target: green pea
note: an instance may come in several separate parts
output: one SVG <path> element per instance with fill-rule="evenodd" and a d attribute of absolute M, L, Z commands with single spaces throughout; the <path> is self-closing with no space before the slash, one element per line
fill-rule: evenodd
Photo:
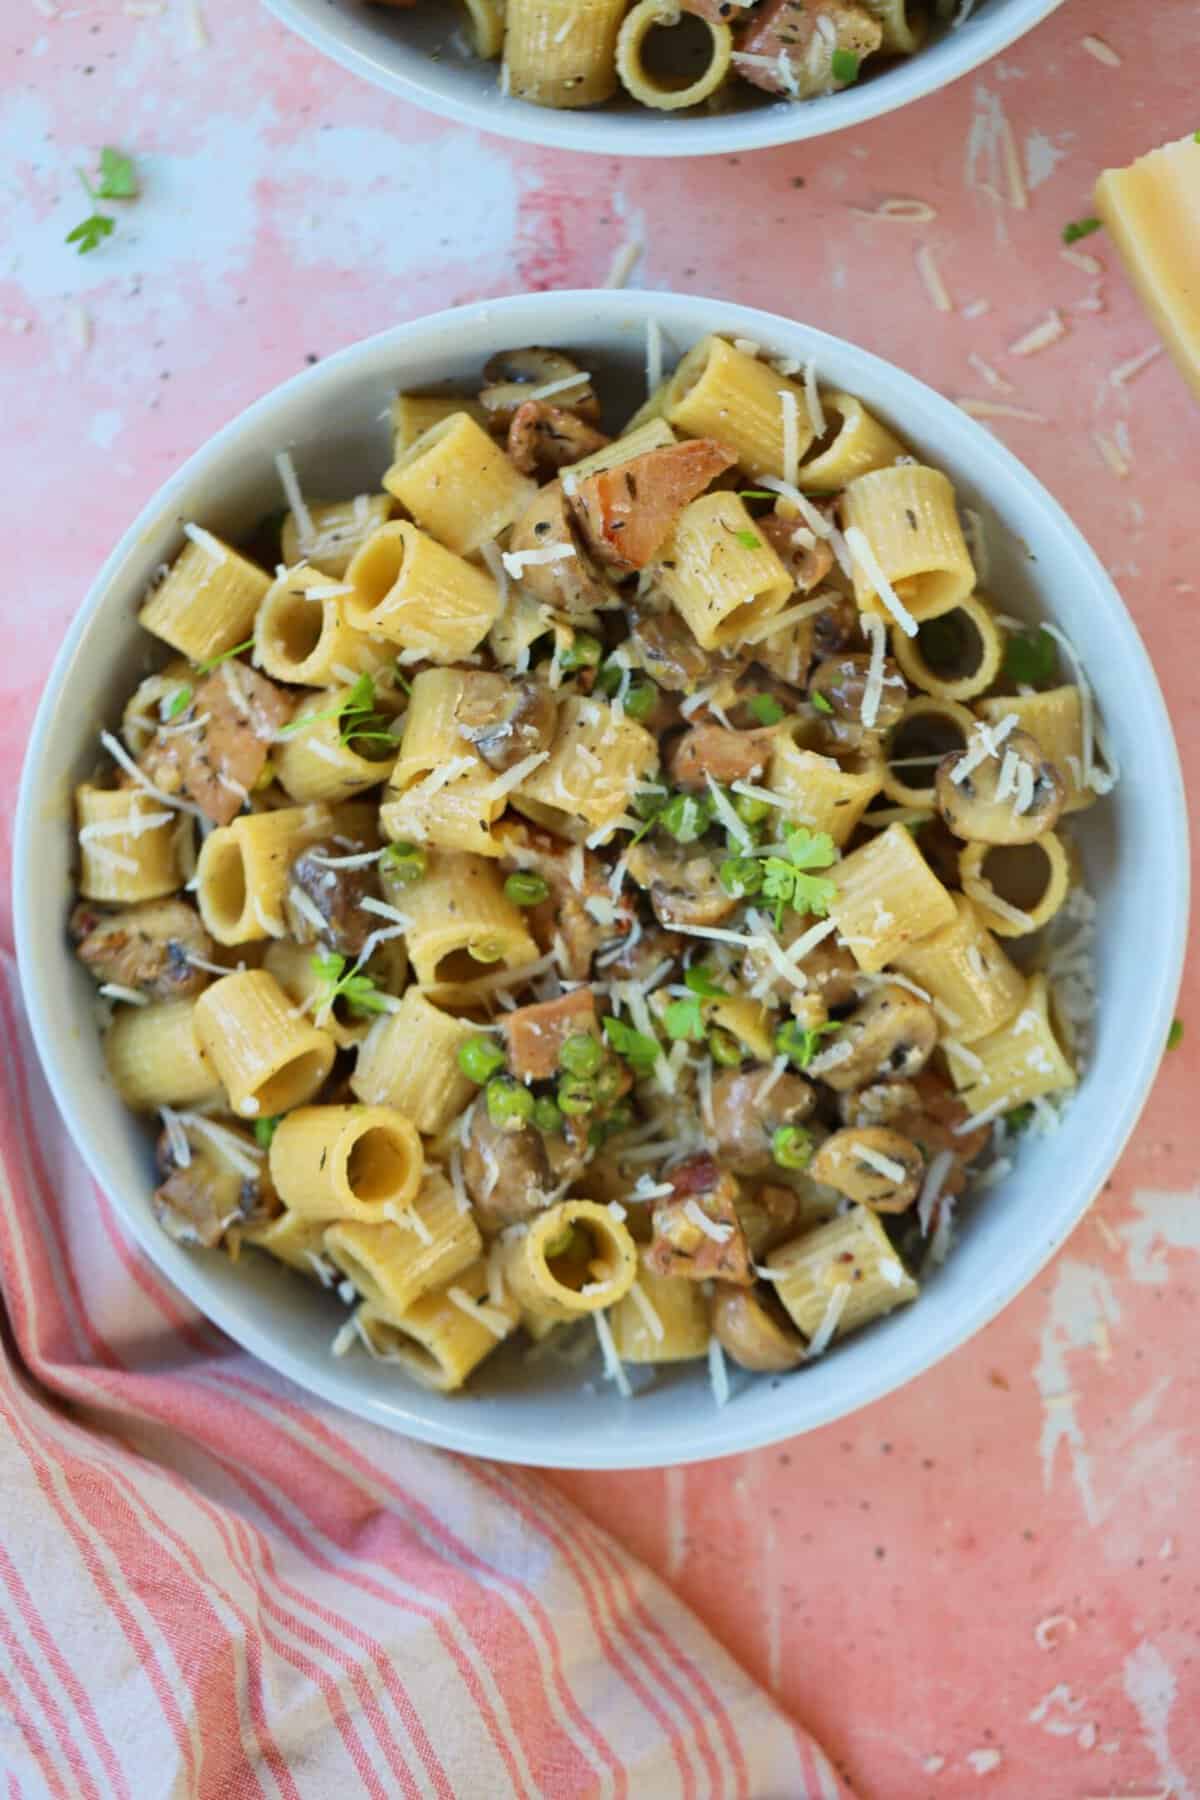
<path fill-rule="evenodd" d="M 740 899 L 759 893 L 763 880 L 763 872 L 760 864 L 755 858 L 747 856 L 736 856 L 724 860 L 719 867 L 718 876 L 721 885 L 730 896 Z"/>
<path fill-rule="evenodd" d="M 427 865 L 425 852 L 414 844 L 398 842 L 388 845 L 381 858 L 381 870 L 390 877 L 393 882 L 403 886 L 413 885 L 425 875 Z"/>
<path fill-rule="evenodd" d="M 258 1145 L 265 1149 L 269 1147 L 280 1122 L 280 1116 L 258 1118 L 255 1122 L 253 1129 L 255 1139 Z"/>
<path fill-rule="evenodd" d="M 620 687 L 626 672 L 618 663 L 609 661 L 599 670 L 594 689 L 609 698 L 614 697 Z"/>
<path fill-rule="evenodd" d="M 734 809 L 740 819 L 746 824 L 753 825 L 763 822 L 774 808 L 766 801 L 738 791 L 730 795 Z"/>
<path fill-rule="evenodd" d="M 564 1226 L 551 1238 L 546 1241 L 542 1248 L 544 1258 L 548 1261 L 561 1258 L 569 1254 L 574 1246 L 576 1235 L 575 1227 L 569 1223 Z"/>
<path fill-rule="evenodd" d="M 457 1060 L 461 1072 L 474 1082 L 482 1086 L 505 1065 L 505 1051 L 493 1038 L 483 1035 L 477 1035 L 466 1040 L 458 1047 Z"/>
<path fill-rule="evenodd" d="M 746 825 L 738 837 L 728 830 L 725 834 L 725 848 L 733 855 L 746 854 L 747 842 L 751 845 L 759 845 L 763 836 L 763 827 L 755 825 Z"/>
<path fill-rule="evenodd" d="M 658 700 L 659 694 L 657 686 L 649 680 L 639 680 L 632 682 L 625 696 L 623 704 L 625 715 L 636 721 L 641 721 L 647 718 L 653 710 Z"/>
<path fill-rule="evenodd" d="M 600 663 L 603 653 L 603 647 L 599 639 L 587 632 L 577 632 L 571 644 L 559 652 L 559 665 L 566 672 L 572 672 L 585 667 L 593 667 Z"/>
<path fill-rule="evenodd" d="M 635 795 L 631 803 L 633 812 L 644 821 L 656 818 L 664 806 L 668 791 L 664 788 L 656 790 L 645 790 Z"/>
<path fill-rule="evenodd" d="M 561 1132 L 563 1121 L 560 1109 L 550 1096 L 541 1096 L 534 1101 L 533 1122 L 540 1131 L 547 1135 L 554 1135 Z"/>
<path fill-rule="evenodd" d="M 561 1112 L 568 1117 L 582 1116 L 592 1111 L 596 1103 L 596 1091 L 594 1081 L 582 1076 L 565 1076 L 559 1081 L 556 1093 L 557 1102 Z"/>
<path fill-rule="evenodd" d="M 740 1067 L 744 1054 L 742 1046 L 731 1033 L 719 1027 L 713 1027 L 708 1034 L 708 1045 L 713 1061 L 724 1067 Z"/>
<path fill-rule="evenodd" d="M 773 1132 L 771 1140 L 772 1155 L 775 1162 L 783 1168 L 797 1170 L 805 1168 L 813 1155 L 813 1145 L 811 1134 L 801 1126 L 781 1126 Z"/>
<path fill-rule="evenodd" d="M 559 1053 L 559 1064 L 568 1075 L 582 1077 L 594 1076 L 603 1061 L 603 1049 L 598 1039 L 589 1033 L 579 1033 L 569 1037 L 562 1043 Z"/>
<path fill-rule="evenodd" d="M 795 1020 L 789 1020 L 780 1027 L 775 1036 L 774 1045 L 777 1054 L 786 1056 L 795 1067 L 802 1068 L 811 1060 L 814 1041 L 812 1030 L 802 1026 Z"/>
<path fill-rule="evenodd" d="M 533 907 L 546 900 L 549 894 L 549 885 L 543 877 L 531 871 L 521 870 L 510 874 L 505 880 L 504 891 L 508 899 L 520 907 Z"/>
<path fill-rule="evenodd" d="M 533 1094 L 512 1076 L 496 1075 L 487 1084 L 486 1093 L 489 1118 L 494 1124 L 502 1129 L 525 1124 L 532 1119 L 535 1102 Z"/>
<path fill-rule="evenodd" d="M 704 835 L 710 822 L 708 809 L 697 797 L 680 793 L 670 800 L 658 816 L 658 824 L 681 844 L 694 842 Z"/>

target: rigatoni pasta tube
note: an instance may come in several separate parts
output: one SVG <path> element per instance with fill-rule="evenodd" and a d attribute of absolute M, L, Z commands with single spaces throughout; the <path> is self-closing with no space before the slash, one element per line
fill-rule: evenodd
<path fill-rule="evenodd" d="M 178 835 L 182 817 L 139 787 L 107 789 L 84 783 L 77 787 L 74 795 L 80 854 L 78 888 L 81 896 L 96 901 L 129 903 L 162 897 L 178 890 L 182 881 L 178 857 Z"/>
<path fill-rule="evenodd" d="M 272 1181 L 282 1201 L 298 1215 L 323 1219 L 343 1218 L 382 1222 L 412 1203 L 424 1174 L 424 1155 L 418 1130 L 410 1120 L 391 1106 L 309 1105 L 290 1111 L 275 1130 L 269 1153 Z"/>
<path fill-rule="evenodd" d="M 873 798 L 880 792 L 884 767 L 878 757 L 856 752 L 841 761 L 803 748 L 785 730 L 776 737 L 766 776 L 767 787 L 782 799 L 781 814 L 791 823 L 804 824 L 814 831 L 827 832 L 839 848 L 848 841 Z"/>
<path fill-rule="evenodd" d="M 635 1364 L 659 1364 L 698 1359 L 706 1354 L 710 1335 L 707 1303 L 700 1283 L 677 1276 L 662 1276 L 647 1267 L 643 1256 L 635 1281 L 626 1295 L 613 1306 L 608 1318 L 618 1359 Z"/>
<path fill-rule="evenodd" d="M 350 685 L 318 693 L 302 703 L 273 750 L 278 781 L 291 800 L 302 803 L 348 799 L 386 781 L 399 748 L 399 736 L 391 736 L 388 717 L 374 714 L 363 727 L 364 736 L 348 735 L 348 722 L 353 724 L 347 711 L 355 691 Z"/>
<path fill-rule="evenodd" d="M 300 850 L 332 827 L 332 815 L 327 807 L 317 804 L 241 815 L 230 825 L 212 831 L 202 845 L 196 868 L 196 895 L 199 911 L 208 930 L 219 943 L 230 946 L 274 936 L 282 939 L 288 933 L 282 909 L 291 861 Z"/>
<path fill-rule="evenodd" d="M 460 1210 L 452 1186 L 439 1171 L 430 1170 L 410 1206 L 397 1216 L 405 1222 L 369 1223 L 350 1219 L 327 1227 L 324 1240 L 326 1252 L 365 1299 L 391 1321 L 401 1320 L 407 1307 L 421 1294 L 450 1282 L 480 1257 L 483 1243 L 472 1215 Z"/>
<path fill-rule="evenodd" d="M 104 1049 L 109 1075 L 122 1100 L 136 1111 L 152 1111 L 161 1106 L 191 1106 L 220 1095 L 220 1081 L 216 1067 L 207 1056 L 195 1028 L 195 1003 L 189 999 L 121 1009 L 104 1037 Z"/>
<path fill-rule="evenodd" d="M 904 464 L 871 472 L 851 480 L 841 502 L 845 531 L 861 530 L 882 573 L 913 618 L 919 621 L 954 609 L 973 592 L 975 572 L 958 517 L 953 486 L 941 471 L 920 465 Z M 872 572 L 854 558 L 855 599 L 861 611 L 887 615 L 887 610 Z"/>
<path fill-rule="evenodd" d="M 454 1280 L 421 1295 L 396 1316 L 387 1317 L 365 1302 L 357 1311 L 359 1333 L 367 1335 L 377 1356 L 396 1363 L 425 1386 L 447 1393 L 460 1389 L 474 1370 L 515 1330 L 520 1318 L 517 1307 L 506 1295 L 498 1301 L 489 1296 L 485 1262 L 481 1258 L 459 1273 Z"/>
<path fill-rule="evenodd" d="M 143 627 L 197 663 L 224 653 L 250 637 L 257 609 L 271 584 L 269 575 L 220 540 L 205 531 L 199 543 L 189 539 L 161 583 L 149 595 L 138 616 Z"/>
<path fill-rule="evenodd" d="M 393 461 L 398 461 L 426 431 L 460 412 L 464 412 L 481 424 L 486 424 L 486 411 L 479 402 L 459 395 L 435 395 L 399 392 L 394 398 L 390 414 L 393 434 Z"/>
<path fill-rule="evenodd" d="M 898 805 L 913 807 L 935 806 L 937 762 L 946 754 L 965 750 L 976 728 L 975 716 L 959 703 L 925 694 L 908 698 L 898 721 L 886 731 L 883 743 L 883 792 Z"/>
<path fill-rule="evenodd" d="M 420 528 L 456 554 L 467 558 L 501 535 L 528 506 L 536 491 L 536 484 L 519 474 L 502 450 L 470 415 L 462 410 L 432 427 L 395 461 L 384 476 L 384 486 L 405 507 Z"/>
<path fill-rule="evenodd" d="M 560 706 L 557 727 L 548 759 L 532 770 L 510 797 L 517 810 L 525 810 L 528 802 L 585 822 L 589 831 L 614 823 L 627 809 L 635 788 L 658 763 L 658 745 L 653 735 L 628 717 L 618 717 L 606 701 L 571 694 Z"/>
<path fill-rule="evenodd" d="M 1003 951 L 972 901 L 961 894 L 952 894 L 956 918 L 935 933 L 896 952 L 893 958 L 894 967 L 925 989 L 935 1003 L 948 1033 L 960 1043 L 970 1043 L 1000 1027 L 1020 1006 L 1024 992 L 1024 977 Z"/>
<path fill-rule="evenodd" d="M 346 574 L 354 593 L 348 597 L 348 615 L 358 629 L 380 635 L 403 648 L 424 651 L 435 661 L 450 662 L 473 653 L 489 632 L 499 614 L 499 591 L 492 577 L 408 521 L 393 521 L 376 533 L 356 554 Z"/>
<path fill-rule="evenodd" d="M 985 692 L 997 680 L 1003 662 L 1006 638 L 983 597 L 976 593 L 959 602 L 956 607 L 919 628 L 916 637 L 910 637 L 898 629 L 892 631 L 892 652 L 909 684 L 936 698 L 963 703 Z"/>
<path fill-rule="evenodd" d="M 319 995 L 327 990 L 327 984 L 315 965 L 314 945 L 278 940 L 268 944 L 261 966 L 275 978 L 293 1005 L 311 1013 Z M 367 1018 L 343 1018 L 332 1008 L 326 1011 L 321 1028 L 329 1033 L 340 1050 L 362 1043 L 371 1028 Z"/>
<path fill-rule="evenodd" d="M 460 734 L 458 715 L 468 677 L 460 669 L 423 669 L 413 680 L 399 751 L 380 813 L 381 824 L 388 837 L 397 842 L 413 841 L 452 851 L 465 851 L 484 856 L 500 855 L 489 828 L 505 807 L 505 787 L 496 792 L 497 779 L 471 743 Z"/>
<path fill-rule="evenodd" d="M 1027 695 L 991 697 L 978 701 L 975 711 L 990 724 L 999 724 L 1008 714 L 1016 714 L 1017 729 L 1033 736 L 1047 761 L 1055 764 L 1066 788 L 1062 812 L 1069 813 L 1084 809 L 1093 804 L 1097 796 L 1093 788 L 1084 785 L 1084 743 L 1082 698 L 1077 684 L 1064 685 Z"/>
<path fill-rule="evenodd" d="M 525 1312 L 548 1319 L 565 1320 L 608 1309 L 629 1292 L 638 1270 L 637 1248 L 626 1226 L 605 1206 L 586 1199 L 560 1201 L 502 1239 L 501 1262 L 505 1286 Z"/>
<path fill-rule="evenodd" d="M 949 1045 L 946 1049 L 946 1060 L 953 1081 L 971 1115 L 1003 1113 L 1039 1097 L 1075 1087 L 1076 1072 L 1060 1044 L 1050 1014 L 1051 989 L 1044 974 L 1035 974 L 1028 982 L 1019 1011 L 1004 1026 L 960 1051 Z"/>
<path fill-rule="evenodd" d="M 505 19 L 504 62 L 506 90 L 514 97 L 550 108 L 577 108 L 595 105 L 610 98 L 617 91 L 616 56 L 617 35 L 630 0 L 508 0 Z"/>
<path fill-rule="evenodd" d="M 323 1268 L 323 1241 L 325 1222 L 285 1211 L 264 1224 L 241 1229 L 241 1240 L 266 1252 L 311 1279 L 320 1279 Z"/>
<path fill-rule="evenodd" d="M 703 339 L 681 360 L 671 380 L 666 411 L 667 422 L 689 437 L 714 437 L 736 452 L 739 464 L 753 477 L 769 476 L 791 478 L 796 471 L 789 468 L 792 451 L 802 458 L 814 437 L 803 388 L 716 335 Z"/>
<path fill-rule="evenodd" d="M 863 970 L 877 973 L 904 949 L 954 921 L 955 911 L 951 895 L 934 874 L 903 825 L 893 824 L 865 845 L 843 858 L 832 871 L 837 891 L 828 908 L 841 937 Z"/>
<path fill-rule="evenodd" d="M 774 549 L 757 531 L 741 499 L 733 492 L 719 491 L 702 495 L 685 507 L 657 564 L 658 583 L 705 650 L 737 643 L 750 626 L 758 624 L 780 611 L 792 592 L 792 580 Z"/>
<path fill-rule="evenodd" d="M 260 669 L 275 680 L 322 689 L 346 681 L 346 672 L 369 673 L 387 659 L 387 647 L 371 643 L 370 638 L 351 623 L 347 614 L 345 586 L 312 566 L 290 568 L 271 586 L 258 611 L 255 624 L 255 659 Z"/>
<path fill-rule="evenodd" d="M 731 67 L 733 41 L 730 26 L 683 0 L 638 0 L 623 21 L 617 42 L 617 72 L 626 90 L 636 101 L 655 110 L 674 111 L 697 105 L 712 97 L 727 81 Z M 687 16 L 700 17 L 709 35 L 709 57 L 701 72 L 692 78 L 664 77 L 656 73 L 645 57 L 646 40 L 654 30 L 671 31 Z"/>
<path fill-rule="evenodd" d="M 460 1115 L 476 1089 L 459 1068 L 457 1058 L 461 1045 L 476 1034 L 477 1027 L 434 1006 L 418 987 L 407 989 L 397 1010 L 384 1015 L 374 1024 L 361 1047 L 350 1085 L 357 1098 L 370 1105 L 386 1105 L 402 1111 L 425 1136 L 435 1136 Z"/>
<path fill-rule="evenodd" d="M 1072 878 L 1070 858 L 1062 839 L 1055 832 L 1046 832 L 1028 845 L 1007 847 L 973 843 L 964 845 L 959 854 L 959 879 L 995 936 L 1008 938 L 1024 936 L 1047 925 L 1066 901 Z"/>
<path fill-rule="evenodd" d="M 620 436 L 607 445 L 561 471 L 563 484 L 568 493 L 573 492 L 580 482 L 595 474 L 620 466 L 624 462 L 659 448 L 664 448 L 677 442 L 675 434 L 661 416 L 644 416 L 644 408 Z"/>
<path fill-rule="evenodd" d="M 195 1034 L 226 1089 L 232 1110 L 243 1118 L 272 1117 L 312 1100 L 328 1077 L 337 1050 L 331 1036 L 297 1015 L 276 980 L 264 970 L 250 970 L 220 978 L 201 994 L 195 1004 Z"/>
<path fill-rule="evenodd" d="M 434 851 L 428 854 L 425 876 L 404 894 L 404 910 L 409 920 L 407 943 L 413 969 L 421 986 L 466 982 L 501 967 L 511 969 L 536 960 L 539 952 L 519 909 L 505 896 L 502 878 L 492 863 L 470 854 Z"/>
<path fill-rule="evenodd" d="M 821 396 L 828 430 L 833 432 L 832 440 L 813 445 L 813 454 L 800 468 L 800 484 L 806 492 L 839 493 L 856 476 L 893 465 L 905 452 L 905 446 L 863 406 L 859 399 L 840 390 Z"/>
<path fill-rule="evenodd" d="M 833 1319 L 832 1339 L 840 1338 L 918 1297 L 918 1283 L 909 1275 L 875 1214 L 857 1205 L 851 1211 L 769 1252 L 765 1265 L 772 1271 L 774 1291 L 798 1329 L 811 1341 L 828 1321 Z"/>
<path fill-rule="evenodd" d="M 290 568 L 303 562 L 335 581 L 343 576 L 353 556 L 362 543 L 390 518 L 393 510 L 393 500 L 389 494 L 361 494 L 350 500 L 308 503 L 311 531 L 304 536 L 293 512 L 289 511 L 284 520 L 281 536 L 282 561 Z"/>
<path fill-rule="evenodd" d="M 163 718 L 168 715 L 182 690 L 189 690 L 178 704 L 183 708 L 189 700 L 193 679 L 189 664 L 183 658 L 173 658 L 166 666 L 141 681 L 130 696 L 123 711 L 120 735 L 132 756 L 139 757 L 156 735 Z"/>

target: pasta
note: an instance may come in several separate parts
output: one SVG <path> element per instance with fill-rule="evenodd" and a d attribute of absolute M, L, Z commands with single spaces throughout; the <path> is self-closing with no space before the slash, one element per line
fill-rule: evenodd
<path fill-rule="evenodd" d="M 1084 902 L 1070 819 L 1116 779 L 1084 670 L 1057 628 L 1027 629 L 977 592 L 950 480 L 851 396 L 745 342 L 706 336 L 670 372 L 648 357 L 651 402 L 611 441 L 588 373 L 564 352 L 528 346 L 491 358 L 477 394 L 399 396 L 385 492 L 306 502 L 289 461 L 276 579 L 196 527 L 143 610 L 163 642 L 164 667 L 137 681 L 102 771 L 77 788 L 78 890 L 68 933 L 103 1002 L 104 1057 L 115 1092 L 140 1116 L 163 1110 L 153 1210 L 164 1230 L 197 1253 L 263 1259 L 331 1290 L 331 1345 L 451 1396 L 516 1338 L 555 1350 L 576 1329 L 593 1336 L 622 1394 L 661 1365 L 707 1361 L 719 1401 L 724 1367 L 783 1375 L 920 1295 L 920 1270 L 949 1252 L 956 1205 L 1022 1124 L 1050 1122 L 1083 1073 L 1077 943 L 1059 1007 L 1050 923 Z M 508 10 L 530 44 L 575 16 L 556 0 Z M 659 17 L 655 3 L 583 21 L 634 36 Z M 881 4 L 876 28 L 898 46 L 910 15 Z"/>
<path fill-rule="evenodd" d="M 605 105 L 624 95 L 637 104 L 669 112 L 745 102 L 751 97 L 794 103 L 827 98 L 875 73 L 876 62 L 915 55 L 947 28 L 954 6 L 939 5 L 937 28 L 930 30 L 926 8 L 907 0 L 845 0 L 818 9 L 800 0 L 742 0 L 714 6 L 711 0 L 485 0 L 463 0 L 464 44 L 460 52 L 484 61 L 501 57 L 500 86 L 505 97 L 544 108 L 575 109 Z M 398 0 L 377 0 L 394 7 Z"/>

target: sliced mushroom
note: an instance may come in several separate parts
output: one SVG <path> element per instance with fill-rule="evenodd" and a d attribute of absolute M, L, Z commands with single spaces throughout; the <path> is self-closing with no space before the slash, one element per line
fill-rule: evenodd
<path fill-rule="evenodd" d="M 770 1069 L 761 1068 L 745 1071 L 727 1070 L 712 1083 L 711 1108 L 715 1146 L 723 1165 L 738 1174 L 763 1174 L 773 1167 L 771 1136 L 779 1127 L 796 1124 L 809 1116 L 815 1104 L 815 1093 L 810 1084 L 799 1075 L 786 1073 L 776 1079 Z"/>
<path fill-rule="evenodd" d="M 176 1131 L 163 1131 L 155 1149 L 161 1181 L 152 1196 L 151 1206 L 162 1229 L 178 1243 L 211 1249 L 220 1243 L 229 1226 L 263 1224 L 280 1209 L 268 1172 L 265 1158 L 247 1133 L 224 1127 L 228 1148 L 216 1137 L 178 1127 L 187 1148 L 186 1160 L 179 1160 L 180 1143 Z"/>
<path fill-rule="evenodd" d="M 382 896 L 376 864 L 355 868 L 329 865 L 331 859 L 344 859 L 345 849 L 331 838 L 306 846 L 291 862 L 284 898 L 285 913 L 291 937 L 303 945 L 319 941 L 341 955 L 356 958 L 379 923 L 378 918 L 362 906 L 363 900 L 369 896 L 378 899 Z M 314 913 L 324 922 L 319 930 L 314 923 Z"/>
<path fill-rule="evenodd" d="M 240 811 L 263 774 L 272 738 L 294 713 L 294 696 L 238 659 L 228 659 L 198 684 L 178 726 L 159 731 L 140 757 L 141 770 L 163 791 L 191 799 L 215 825 L 227 825 Z"/>
<path fill-rule="evenodd" d="M 813 1179 L 837 1190 L 851 1200 L 878 1212 L 901 1212 L 917 1198 L 926 1164 L 916 1144 L 896 1130 L 880 1126 L 844 1128 L 830 1135 L 815 1154 L 807 1170 Z"/>
<path fill-rule="evenodd" d="M 571 358 L 562 351 L 537 346 L 502 351 L 490 358 L 483 369 L 484 383 L 479 398 L 494 428 L 507 432 L 516 411 L 530 396 L 530 388 L 541 388 L 579 376 L 578 384 L 558 389 L 552 397 L 558 407 L 568 410 L 590 423 L 598 421 L 600 414 L 599 402 L 590 381 Z"/>
<path fill-rule="evenodd" d="M 554 1186 L 543 1134 L 529 1125 L 512 1132 L 492 1122 L 485 1102 L 476 1103 L 463 1152 L 463 1179 L 484 1237 L 492 1237 L 508 1225 L 527 1220 L 545 1207 L 547 1195 Z"/>
<path fill-rule="evenodd" d="M 853 1091 L 841 1093 L 838 1103 L 838 1111 L 843 1124 L 853 1127 L 892 1125 L 909 1117 L 920 1108 L 919 1091 L 914 1084 L 904 1081 L 884 1081 Z M 919 1133 L 909 1131 L 909 1135 L 919 1138 Z"/>
<path fill-rule="evenodd" d="M 846 594 L 831 595 L 826 609 L 813 616 L 813 653 L 820 658 L 829 658 L 847 649 L 857 640 L 860 627 L 859 613 L 852 597 Z"/>
<path fill-rule="evenodd" d="M 98 983 L 109 983 L 135 990 L 155 1000 L 190 997 L 208 984 L 211 976 L 190 959 L 213 960 L 214 944 L 195 909 L 182 900 L 171 898 L 134 906 L 114 914 L 104 913 L 86 901 L 79 903 L 71 914 L 69 930 L 77 956 Z"/>
<path fill-rule="evenodd" d="M 601 449 L 610 442 L 606 435 L 587 423 L 574 412 L 546 401 L 528 399 L 516 409 L 508 430 L 507 449 L 510 458 L 520 473 L 544 477 Z"/>
<path fill-rule="evenodd" d="M 773 547 L 793 580 L 796 591 L 806 595 L 823 580 L 833 566 L 833 552 L 828 540 L 819 538 L 798 519 L 775 513 L 758 518 L 755 523 L 756 529 Z"/>
<path fill-rule="evenodd" d="M 915 1143 L 929 1163 L 939 1152 L 949 1152 L 953 1159 L 940 1184 L 940 1192 L 953 1196 L 960 1194 L 966 1186 L 968 1166 L 983 1150 L 991 1139 L 991 1126 L 986 1123 L 970 1131 L 963 1130 L 970 1116 L 963 1099 L 932 1071 L 925 1071 L 914 1085 L 914 1104 L 910 1109 L 892 1121 L 895 1127 Z"/>
<path fill-rule="evenodd" d="M 531 679 L 511 680 L 499 673 L 472 670 L 464 673 L 462 691 L 454 712 L 460 735 L 473 745 L 487 764 L 497 771 L 504 772 L 529 756 L 550 748 L 557 722 L 557 701 L 545 686 Z"/>
<path fill-rule="evenodd" d="M 837 719 L 858 725 L 862 723 L 862 711 L 869 676 L 870 656 L 857 654 L 848 654 L 837 658 L 828 658 L 817 664 L 809 679 L 809 698 L 819 695 Z M 877 711 L 870 729 L 885 730 L 897 722 L 902 715 L 907 697 L 907 686 L 897 664 L 889 656 L 883 659 L 883 682 Z"/>
<path fill-rule="evenodd" d="M 551 562 L 525 564 L 520 578 L 523 588 L 547 605 L 570 614 L 588 613 L 613 604 L 617 595 L 581 543 L 560 482 L 553 482 L 541 488 L 512 528 L 508 547 L 511 553 L 557 547 L 569 549 L 571 553 Z"/>
<path fill-rule="evenodd" d="M 898 985 L 890 983 L 873 989 L 863 1003 L 843 1022 L 836 1041 L 839 1048 L 837 1060 L 822 1070 L 822 1079 L 837 1092 L 844 1092 L 888 1079 L 909 1080 L 923 1069 L 938 1042 L 938 1022 L 932 1006 Z"/>
<path fill-rule="evenodd" d="M 944 757 L 937 767 L 936 788 L 938 812 L 957 838 L 997 845 L 1028 844 L 1057 825 L 1066 794 L 1064 779 L 1055 765 L 1045 758 L 1036 740 L 1029 733 L 1014 731 L 980 762 L 975 744 Z M 967 773 L 960 772 L 969 757 Z"/>
<path fill-rule="evenodd" d="M 739 779 L 747 780 L 760 775 L 770 757 L 775 741 L 773 729 L 732 730 L 719 725 L 703 724 L 687 729 L 673 744 L 667 756 L 668 773 L 675 785 L 705 790 L 709 774 L 723 786 Z"/>
<path fill-rule="evenodd" d="M 713 1334 L 724 1350 L 739 1366 L 755 1372 L 781 1372 L 798 1367 L 806 1352 L 803 1340 L 790 1324 L 781 1306 L 771 1296 L 722 1282 L 715 1285 L 711 1309 L 711 1326 Z"/>
<path fill-rule="evenodd" d="M 659 922 L 666 926 L 716 926 L 731 915 L 739 904 L 720 884 L 716 865 L 707 854 L 684 846 L 643 843 L 630 848 L 626 858 L 627 871 L 638 886 L 649 890 L 652 905 Z"/>
<path fill-rule="evenodd" d="M 700 684 L 709 673 L 711 665 L 709 654 L 702 648 L 683 619 L 673 611 L 652 611 L 631 605 L 631 645 L 643 668 L 659 686 L 671 692 L 687 693 Z"/>
<path fill-rule="evenodd" d="M 795 1235 L 802 1206 L 801 1196 L 795 1187 L 782 1185 L 780 1180 L 760 1183 L 753 1191 L 739 1199 L 738 1212 L 752 1257 L 757 1263 L 771 1250 Z"/>

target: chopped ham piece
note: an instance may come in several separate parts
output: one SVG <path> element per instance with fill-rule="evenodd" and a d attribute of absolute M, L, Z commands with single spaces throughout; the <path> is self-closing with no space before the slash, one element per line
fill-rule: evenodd
<path fill-rule="evenodd" d="M 723 1171 L 711 1156 L 704 1153 L 689 1158 L 664 1177 L 672 1183 L 673 1195 L 656 1203 L 653 1213 L 653 1240 L 646 1254 L 647 1265 L 656 1275 L 673 1275 L 697 1281 L 717 1278 L 746 1287 L 754 1282 L 749 1250 L 737 1209 L 739 1190 L 735 1177 Z M 708 1222 L 708 1229 L 698 1222 L 697 1213 Z"/>
<path fill-rule="evenodd" d="M 508 1051 L 509 1070 L 519 1079 L 547 1080 L 557 1072 L 562 1043 L 570 1036 L 585 1033 L 596 1035 L 596 1016 L 594 998 L 589 987 L 572 990 L 552 1000 L 519 1008 L 503 1017 L 502 1023 Z"/>
<path fill-rule="evenodd" d="M 625 574 L 646 567 L 670 536 L 683 509 L 737 461 L 734 453 L 713 439 L 697 439 L 653 450 L 584 479 L 571 498 L 592 550 L 601 559 Z"/>

